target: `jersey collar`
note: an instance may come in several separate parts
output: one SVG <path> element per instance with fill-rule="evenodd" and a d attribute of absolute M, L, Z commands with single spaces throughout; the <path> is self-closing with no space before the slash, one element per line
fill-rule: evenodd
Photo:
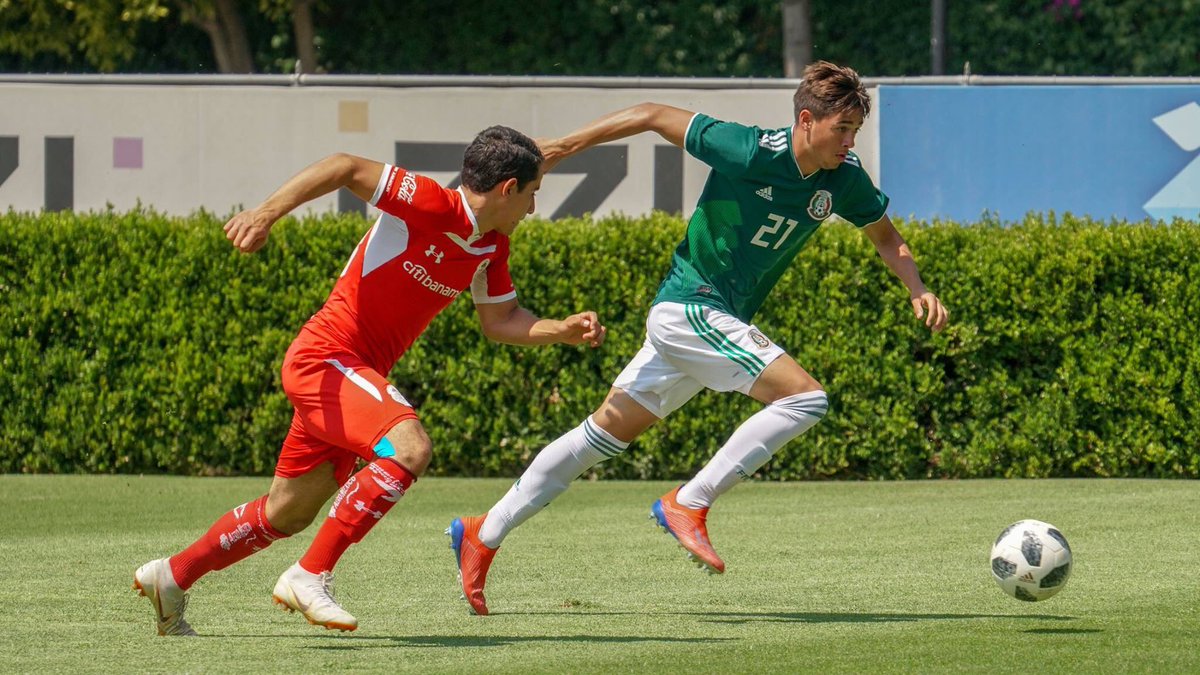
<path fill-rule="evenodd" d="M 798 174 L 802 180 L 808 180 L 822 170 L 819 167 L 810 174 L 806 176 L 803 172 L 798 163 L 795 152 L 794 141 L 794 125 L 790 125 L 787 129 L 786 133 L 789 145 L 789 153 L 792 159 Z"/>
<path fill-rule="evenodd" d="M 460 195 L 466 213 L 472 225 L 472 232 L 466 241 L 471 244 L 483 236 L 480 232 L 476 216 L 471 208 L 466 194 L 461 185 L 456 189 Z"/>

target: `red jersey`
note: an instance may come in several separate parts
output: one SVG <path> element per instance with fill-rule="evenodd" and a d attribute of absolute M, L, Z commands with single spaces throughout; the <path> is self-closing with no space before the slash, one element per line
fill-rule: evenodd
<path fill-rule="evenodd" d="M 444 188 L 431 179 L 387 164 L 370 202 L 383 212 L 357 246 L 324 306 L 306 323 L 305 330 L 331 343 L 329 347 L 354 353 L 379 372 L 385 375 L 440 311 L 469 286 L 475 304 L 502 302 L 517 297 L 508 270 L 509 238 L 495 231 L 482 234 L 462 191 Z"/>

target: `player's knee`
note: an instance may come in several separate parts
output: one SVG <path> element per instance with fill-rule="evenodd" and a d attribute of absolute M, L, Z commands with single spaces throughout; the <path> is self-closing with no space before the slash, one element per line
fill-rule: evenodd
<path fill-rule="evenodd" d="M 822 389 L 815 390 L 789 396 L 777 400 L 771 404 L 788 416 L 800 422 L 812 423 L 814 420 L 818 421 L 824 417 L 828 411 L 828 398 L 826 392 Z"/>
<path fill-rule="evenodd" d="M 280 499 L 273 497 L 269 497 L 267 519 L 272 528 L 290 536 L 296 534 L 307 528 L 314 520 L 323 507 L 323 503 L 303 503 L 297 500 Z"/>
<path fill-rule="evenodd" d="M 391 429 L 384 437 L 376 448 L 376 455 L 380 457 L 388 457 L 402 466 L 415 476 L 422 475 L 430 463 L 432 456 L 432 442 L 422 425 L 415 419 L 401 422 Z"/>
<path fill-rule="evenodd" d="M 616 439 L 624 443 L 630 443 L 658 421 L 657 417 L 625 392 L 614 389 L 602 404 L 589 417 L 599 427 Z"/>
<path fill-rule="evenodd" d="M 290 536 L 307 528 L 323 510 L 328 498 L 336 492 L 339 488 L 332 463 L 326 462 L 300 475 L 292 477 L 276 476 L 271 485 L 263 509 L 262 516 L 273 529 Z"/>
<path fill-rule="evenodd" d="M 310 525 L 315 519 L 315 514 L 304 517 L 283 518 L 279 523 L 272 523 L 273 527 L 281 532 L 290 536 L 300 533 Z"/>
<path fill-rule="evenodd" d="M 793 378 L 791 388 L 795 394 L 812 394 L 819 393 L 824 394 L 823 385 L 816 379 L 806 372 L 803 372 L 800 377 Z"/>

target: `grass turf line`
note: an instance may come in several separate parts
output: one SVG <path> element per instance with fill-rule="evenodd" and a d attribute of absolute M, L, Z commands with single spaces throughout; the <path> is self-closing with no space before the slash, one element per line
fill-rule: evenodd
<path fill-rule="evenodd" d="M 1029 672 L 1200 672 L 1194 636 L 1200 633 L 1200 576 L 1193 571 L 1199 555 L 1200 485 L 1189 481 L 1089 480 L 744 484 L 721 499 L 710 515 L 710 534 L 729 571 L 713 578 L 689 566 L 678 546 L 646 520 L 650 503 L 672 486 L 661 482 L 579 482 L 552 506 L 511 535 L 496 559 L 487 590 L 493 617 L 471 617 L 458 596 L 452 553 L 442 532 L 453 516 L 480 513 L 508 488 L 507 480 L 423 479 L 363 543 L 350 550 L 338 568 L 338 598 L 361 622 L 357 633 L 327 632 L 272 607 L 269 593 L 278 574 L 300 556 L 316 527 L 197 583 L 187 617 L 204 638 L 190 641 L 157 637 L 148 603 L 130 589 L 132 572 L 141 562 L 180 550 L 229 508 L 265 492 L 269 479 L 100 476 L 0 476 L 0 607 L 0 661 L 8 672 L 304 672 L 318 669 L 363 672 Z M 991 580 L 987 558 L 991 542 L 1005 525 L 1022 518 L 1039 518 L 1061 527 L 1072 545 L 1076 567 L 1064 592 L 1044 603 L 1025 604 L 1003 595 Z"/>

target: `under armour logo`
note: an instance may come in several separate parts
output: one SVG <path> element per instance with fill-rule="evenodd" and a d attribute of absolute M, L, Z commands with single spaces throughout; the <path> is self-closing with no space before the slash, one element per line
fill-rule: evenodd
<path fill-rule="evenodd" d="M 369 508 L 362 500 L 355 500 L 354 506 L 355 510 L 367 513 L 373 516 L 377 520 L 382 519 L 384 513 L 380 511 Z"/>
<path fill-rule="evenodd" d="M 444 256 L 444 253 L 440 252 L 436 249 L 436 246 L 431 244 L 425 252 L 426 257 L 434 257 L 435 264 L 439 264 Z"/>

